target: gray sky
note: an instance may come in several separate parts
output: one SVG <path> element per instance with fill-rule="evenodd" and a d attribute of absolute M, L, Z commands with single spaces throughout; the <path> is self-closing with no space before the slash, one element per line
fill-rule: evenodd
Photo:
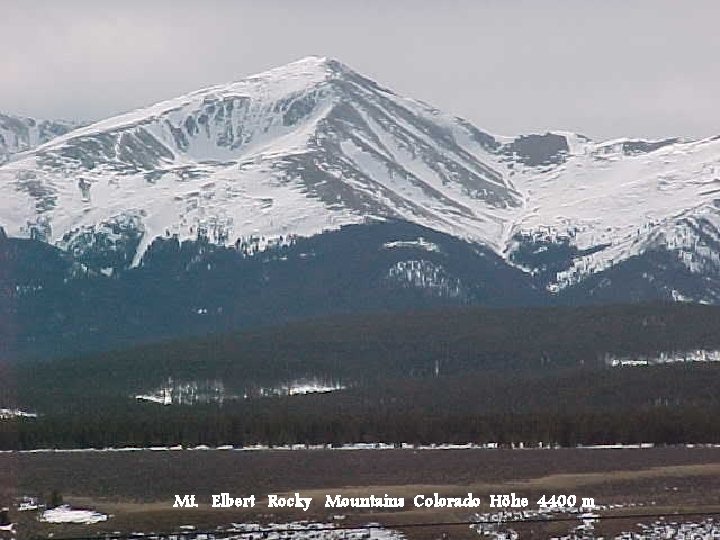
<path fill-rule="evenodd" d="M 334 57 L 385 86 L 465 118 L 494 133 L 507 134 L 558 129 L 580 132 L 599 139 L 625 135 L 656 137 L 676 135 L 698 137 L 720 134 L 720 2 L 716 0 L 600 0 L 237 0 L 111 1 L 91 0 L 0 0 L 0 111 L 41 117 L 96 119 L 152 103 L 212 84 L 231 81 L 312 54 Z"/>

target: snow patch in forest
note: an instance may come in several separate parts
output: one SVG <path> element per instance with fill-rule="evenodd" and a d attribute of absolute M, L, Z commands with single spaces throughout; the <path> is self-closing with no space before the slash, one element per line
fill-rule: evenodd
<path fill-rule="evenodd" d="M 38 415 L 35 413 L 28 412 L 17 408 L 0 408 L 0 419 L 23 418 L 36 418 Z"/>

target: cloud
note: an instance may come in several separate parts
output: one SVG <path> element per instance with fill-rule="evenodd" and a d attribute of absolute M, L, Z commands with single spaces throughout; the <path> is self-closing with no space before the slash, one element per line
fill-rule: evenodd
<path fill-rule="evenodd" d="M 96 2 L 87 0 L 39 1 L 6 0 L 0 27 L 0 110 L 44 117 L 100 118 L 165 99 L 208 85 L 229 81 L 312 54 L 332 55 L 390 88 L 467 118 L 485 129 L 507 134 L 556 128 L 580 131 L 595 137 L 634 136 L 708 136 L 720 130 L 720 112 L 712 101 L 720 89 L 720 64 L 713 60 L 720 43 L 714 24 L 720 14 L 720 5 L 715 0 L 678 2 L 672 0 L 581 2 L 569 0 L 447 0 L 441 4 L 428 0 L 396 0 L 389 2 L 367 0 L 163 1 Z"/>

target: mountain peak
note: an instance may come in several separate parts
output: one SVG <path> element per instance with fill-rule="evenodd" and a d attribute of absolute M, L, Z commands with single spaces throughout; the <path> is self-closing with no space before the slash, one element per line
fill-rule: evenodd
<path fill-rule="evenodd" d="M 281 101 L 291 96 L 307 92 L 340 75 L 354 73 L 348 66 L 331 57 L 313 55 L 264 71 L 249 75 L 234 82 L 219 84 L 193 91 L 187 94 L 102 120 L 52 140 L 50 145 L 61 145 L 72 139 L 96 135 L 103 132 L 114 131 L 144 124 L 153 119 L 157 119 L 187 107 L 198 108 L 211 101 L 223 102 L 232 99 L 247 99 L 260 103 L 265 103 Z"/>
<path fill-rule="evenodd" d="M 319 55 L 308 55 L 292 62 L 284 65 L 286 66 L 297 65 L 311 65 L 324 66 L 337 61 L 327 56 Z M 275 69 L 282 69 L 284 66 L 280 66 Z"/>
<path fill-rule="evenodd" d="M 327 69 L 338 70 L 338 69 L 345 70 L 350 69 L 336 58 L 322 55 L 309 55 L 289 63 L 284 66 L 280 66 L 275 69 L 283 69 L 283 67 L 297 65 L 314 66 Z"/>
<path fill-rule="evenodd" d="M 231 85 L 241 84 L 248 81 L 267 80 L 282 78 L 282 79 L 302 76 L 309 77 L 314 75 L 323 77 L 332 74 L 337 74 L 351 72 L 352 70 L 339 61 L 333 58 L 325 56 L 311 55 L 289 63 L 261 72 L 247 76 Z"/>
<path fill-rule="evenodd" d="M 22 154 L 0 167 L 0 223 L 10 235 L 42 239 L 75 253 L 102 251 L 106 267 L 138 261 L 155 238 L 176 235 L 181 240 L 205 238 L 220 243 L 243 243 L 243 239 L 314 235 L 346 224 L 386 218 L 403 220 L 486 245 L 527 271 L 546 273 L 551 286 L 562 287 L 658 245 L 667 245 L 687 259 L 705 239 L 702 227 L 720 228 L 716 186 L 720 141 L 685 142 L 676 138 L 657 141 L 622 139 L 599 144 L 579 135 L 558 131 L 500 139 L 416 100 L 400 96 L 327 56 L 309 56 L 233 82 L 202 89 L 70 132 Z M 717 260 L 704 255 L 709 247 L 702 245 L 697 259 L 687 263 L 691 270 Z M 16 133 L 25 133 L 27 125 L 6 120 Z M 552 265 L 546 261 L 555 256 L 566 258 Z M 558 255 L 547 246 L 559 243 Z"/>
<path fill-rule="evenodd" d="M 128 228 L 127 238 L 142 239 L 133 256 L 136 262 L 155 237 L 176 234 L 183 240 L 205 235 L 226 243 L 251 235 L 310 235 L 368 218 L 400 218 L 498 246 L 506 233 L 510 215 L 522 201 L 487 153 L 481 132 L 426 105 L 388 91 L 334 59 L 324 56 L 310 56 L 238 81 L 209 87 L 88 126 L 57 138 L 0 171 L 0 196 L 7 195 L 8 203 L 0 211 L 0 224 L 8 223 L 12 235 L 31 235 L 74 250 L 81 237 L 120 236 L 116 231 Z M 26 216 L 28 204 L 35 210 Z"/>

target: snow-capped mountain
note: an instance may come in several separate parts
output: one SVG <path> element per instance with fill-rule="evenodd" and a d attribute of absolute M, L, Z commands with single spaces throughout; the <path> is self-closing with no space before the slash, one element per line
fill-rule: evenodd
<path fill-rule="evenodd" d="M 215 86 L 65 133 L 0 167 L 0 224 L 10 236 L 35 237 L 79 255 L 97 249 L 121 254 L 127 265 L 140 263 L 149 245 L 158 237 L 205 238 L 214 243 L 231 245 L 251 237 L 310 236 L 348 224 L 387 219 L 404 220 L 483 245 L 540 282 L 549 291 L 561 291 L 642 255 L 662 251 L 693 275 L 716 275 L 719 267 L 720 140 L 620 140 L 596 142 L 577 134 L 559 132 L 515 137 L 494 136 L 418 101 L 402 97 L 329 58 L 311 57 L 229 84 Z M 693 300 L 715 301 L 720 291 L 710 288 Z M 688 294 L 664 282 L 669 294 L 681 299 Z M 649 282 L 658 277 L 644 270 L 642 278 Z"/>
<path fill-rule="evenodd" d="M 11 155 L 30 150 L 72 130 L 80 124 L 75 122 L 62 120 L 42 120 L 31 118 L 15 116 L 0 113 L 0 164 L 9 160 Z"/>
<path fill-rule="evenodd" d="M 312 235 L 343 224 L 361 222 L 369 218 L 401 218 L 490 244 L 500 251 L 523 199 L 490 157 L 494 140 L 458 119 L 448 117 L 419 102 L 397 96 L 331 59 L 312 57 L 235 83 L 213 87 L 82 128 L 60 137 L 0 169 L 0 190 L 5 201 L 0 212 L 0 221 L 10 235 L 30 235 L 75 249 L 75 238 L 101 234 L 112 243 L 118 231 L 139 230 L 143 233 L 135 256 L 139 257 L 156 236 L 177 235 L 181 240 L 206 235 L 213 241 L 228 242 L 247 236 Z"/>

